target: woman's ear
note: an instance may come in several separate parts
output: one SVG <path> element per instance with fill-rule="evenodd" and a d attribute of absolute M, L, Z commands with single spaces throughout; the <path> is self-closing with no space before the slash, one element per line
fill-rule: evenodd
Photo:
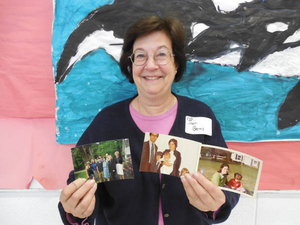
<path fill-rule="evenodd" d="M 175 64 L 175 70 L 177 74 L 178 67 L 179 67 L 176 61 Z"/>
<path fill-rule="evenodd" d="M 175 71 L 174 82 L 176 79 L 178 66 L 176 62 L 175 63 Z"/>

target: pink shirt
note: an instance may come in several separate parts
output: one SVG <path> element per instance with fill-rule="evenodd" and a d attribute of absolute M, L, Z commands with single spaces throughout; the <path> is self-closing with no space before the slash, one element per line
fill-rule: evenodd
<path fill-rule="evenodd" d="M 153 116 L 147 116 L 143 115 L 138 112 L 130 105 L 130 113 L 134 121 L 141 131 L 145 133 L 146 132 L 150 132 L 162 134 L 169 134 L 170 131 L 174 123 L 177 113 L 178 104 L 176 101 L 176 104 L 169 110 L 165 113 L 161 115 Z M 161 203 L 161 198 L 159 198 L 159 216 L 158 225 L 164 225 L 162 210 Z M 161 173 L 160 175 L 159 173 L 160 177 L 161 179 Z"/>
<path fill-rule="evenodd" d="M 176 101 L 176 104 L 169 110 L 165 113 L 160 115 L 154 116 L 146 116 L 141 114 L 137 111 L 130 105 L 130 113 L 134 121 L 141 131 L 145 133 L 148 132 L 163 134 L 164 134 L 168 135 L 174 123 L 177 113 L 178 104 Z"/>

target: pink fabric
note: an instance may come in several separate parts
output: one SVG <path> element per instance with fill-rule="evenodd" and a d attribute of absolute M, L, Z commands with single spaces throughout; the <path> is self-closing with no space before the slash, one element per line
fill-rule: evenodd
<path fill-rule="evenodd" d="M 70 171 L 73 170 L 72 160 L 70 148 L 75 146 L 73 145 L 60 145 L 55 142 L 55 118 L 45 119 L 26 119 L 0 118 L 1 161 L 0 166 L 0 173 L 1 179 L 6 182 L 0 182 L 0 188 L 20 189 L 24 189 L 28 188 L 34 176 L 46 189 L 60 189 L 66 186 L 66 180 Z"/>
<path fill-rule="evenodd" d="M 33 159 L 34 151 L 32 147 L 32 141 L 33 135 L 31 131 L 33 130 L 31 120 L 18 119 L 0 118 L 0 127 L 1 151 L 0 176 L 2 180 L 0 183 L 0 188 L 28 188 L 31 182 L 33 175 L 34 171 L 33 166 Z"/>
<path fill-rule="evenodd" d="M 140 129 L 141 131 L 146 132 L 150 132 L 164 134 L 169 134 L 171 128 L 175 120 L 178 106 L 177 102 L 170 110 L 165 113 L 161 115 L 155 116 L 147 116 L 143 115 L 138 112 L 130 105 L 130 112 L 134 121 Z"/>
<path fill-rule="evenodd" d="M 89 225 L 88 221 L 87 223 L 86 221 L 88 218 L 88 217 L 83 220 L 81 224 L 75 221 L 76 219 L 72 214 L 66 213 L 66 217 L 68 221 L 71 225 Z"/>
<path fill-rule="evenodd" d="M 159 214 L 158 225 L 164 225 L 163 216 L 162 210 L 161 197 L 159 199 Z M 161 181 L 161 174 L 159 174 L 159 177 Z"/>
<path fill-rule="evenodd" d="M 26 1 L 18 0 L 13 0 L 9 1 L 1 1 L 0 13 L 1 17 L 0 36 L 0 47 L 1 51 L 0 58 L 0 89 L 1 93 L 0 104 L 0 117 L 4 117 L 9 118 L 13 117 L 18 118 L 43 118 L 47 117 L 54 118 L 55 112 L 55 100 L 54 81 L 52 69 L 51 49 L 52 25 L 52 15 L 53 13 L 52 0 L 43 1 L 37 0 Z"/>
<path fill-rule="evenodd" d="M 216 217 L 218 213 L 219 212 L 221 207 L 218 208 L 218 209 L 211 214 L 210 214 L 206 212 L 204 212 L 204 215 L 208 218 L 214 220 L 216 220 Z"/>
<path fill-rule="evenodd" d="M 262 171 L 261 178 L 258 189 L 261 190 L 278 190 L 283 189 L 298 190 L 300 187 L 300 182 L 298 178 L 300 177 L 300 163 L 299 165 L 300 157 L 300 141 L 295 141 L 293 142 L 260 142 L 252 143 L 230 142 L 227 143 L 228 147 L 235 150 L 251 155 L 260 159 L 263 161 Z"/>

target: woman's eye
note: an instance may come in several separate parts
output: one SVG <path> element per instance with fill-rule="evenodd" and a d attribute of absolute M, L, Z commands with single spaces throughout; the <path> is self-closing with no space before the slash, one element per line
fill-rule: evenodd
<path fill-rule="evenodd" d="M 166 57 L 167 54 L 164 52 L 160 52 L 156 54 L 156 58 L 157 57 L 161 58 Z"/>
<path fill-rule="evenodd" d="M 147 56 L 146 55 L 142 53 L 140 53 L 136 54 L 136 57 L 134 58 L 139 59 L 143 59 Z"/>

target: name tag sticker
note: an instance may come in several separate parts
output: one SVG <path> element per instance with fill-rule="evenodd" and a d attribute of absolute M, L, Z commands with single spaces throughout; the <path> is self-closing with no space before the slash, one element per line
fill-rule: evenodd
<path fill-rule="evenodd" d="M 210 118 L 204 117 L 196 117 L 186 116 L 185 127 L 185 132 L 189 134 L 201 134 L 205 135 L 212 136 L 212 121 Z"/>

